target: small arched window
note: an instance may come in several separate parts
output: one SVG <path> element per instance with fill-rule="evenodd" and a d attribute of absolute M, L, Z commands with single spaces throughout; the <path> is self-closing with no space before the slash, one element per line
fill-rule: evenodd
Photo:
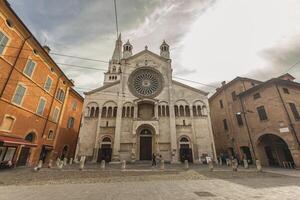
<path fill-rule="evenodd" d="M 93 107 L 91 108 L 90 117 L 94 117 L 95 112 L 95 108 Z"/>
<path fill-rule="evenodd" d="M 134 115 L 134 107 L 132 105 L 131 110 L 131 116 L 133 119 Z"/>
<path fill-rule="evenodd" d="M 105 118 L 106 116 L 107 109 L 108 108 L 104 107 L 102 109 L 101 117 Z"/>
<path fill-rule="evenodd" d="M 196 106 L 193 106 L 193 116 L 195 116 L 193 117 L 198 116 L 197 113 L 197 111 Z"/>
<path fill-rule="evenodd" d="M 190 109 L 188 105 L 186 105 L 185 108 L 186 116 L 189 117 L 190 117 Z"/>
<path fill-rule="evenodd" d="M 117 67 L 113 66 L 113 72 L 116 72 L 116 68 Z"/>
<path fill-rule="evenodd" d="M 48 139 L 51 140 L 55 138 L 55 135 L 53 130 L 49 130 L 48 135 Z"/>
<path fill-rule="evenodd" d="M 165 107 L 166 106 L 162 106 L 162 116 L 166 116 Z"/>
<path fill-rule="evenodd" d="M 199 105 L 197 106 L 198 116 L 201 116 L 202 115 L 201 106 Z"/>
<path fill-rule="evenodd" d="M 110 118 L 112 117 L 112 107 L 110 107 L 108 108 L 107 117 Z"/>
<path fill-rule="evenodd" d="M 25 138 L 25 140 L 30 142 L 34 142 L 34 141 L 36 137 L 34 132 L 32 132 L 28 134 Z"/>
<path fill-rule="evenodd" d="M 117 107 L 114 107 L 113 112 L 113 117 L 116 117 L 117 115 Z"/>
<path fill-rule="evenodd" d="M 161 116 L 161 106 L 158 106 L 158 116 Z"/>
<path fill-rule="evenodd" d="M 126 112 L 126 117 L 130 117 L 130 107 L 127 107 Z"/>
<path fill-rule="evenodd" d="M 96 117 L 98 118 L 99 116 L 99 107 L 96 107 L 95 116 Z"/>
<path fill-rule="evenodd" d="M 166 116 L 169 116 L 169 106 L 167 104 L 166 109 Z"/>
<path fill-rule="evenodd" d="M 177 118 L 179 113 L 178 112 L 178 106 L 176 105 L 174 107 L 175 115 Z"/>
<path fill-rule="evenodd" d="M 184 116 L 184 108 L 181 104 L 180 109 L 180 116 Z"/>

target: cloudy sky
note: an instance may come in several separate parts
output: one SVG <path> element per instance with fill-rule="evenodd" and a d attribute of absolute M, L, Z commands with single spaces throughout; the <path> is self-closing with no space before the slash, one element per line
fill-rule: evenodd
<path fill-rule="evenodd" d="M 123 42 L 129 39 L 134 47 L 134 53 L 141 51 L 146 44 L 152 52 L 159 53 L 159 47 L 164 38 L 170 45 L 173 62 L 174 74 L 178 77 L 216 86 L 223 80 L 229 81 L 237 76 L 246 76 L 262 80 L 278 76 L 289 71 L 300 82 L 300 63 L 290 70 L 288 69 L 300 60 L 300 0 L 294 0 L 117 0 L 119 23 L 119 28 L 122 33 Z M 116 37 L 116 33 L 113 0 L 9 0 L 13 8 L 42 44 L 48 44 L 54 53 L 58 53 L 108 61 L 112 54 Z M 56 56 L 52 54 L 53 58 L 59 63 L 75 64 L 100 69 L 98 70 L 89 70 L 61 65 L 61 67 L 72 80 L 73 78 L 79 92 L 90 90 L 101 85 L 103 78 L 103 69 L 108 68 L 106 63 Z M 198 87 L 203 86 L 190 82 L 184 83 Z M 214 88 L 206 87 L 203 89 L 213 92 Z"/>

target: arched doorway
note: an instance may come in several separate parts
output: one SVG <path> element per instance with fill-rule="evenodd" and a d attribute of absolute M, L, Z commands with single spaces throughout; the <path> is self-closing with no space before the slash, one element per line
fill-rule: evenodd
<path fill-rule="evenodd" d="M 97 161 L 100 162 L 103 160 L 105 160 L 105 162 L 110 162 L 112 157 L 112 142 L 110 138 L 109 137 L 105 137 L 102 139 L 101 146 L 101 147 L 98 152 L 98 157 Z"/>
<path fill-rule="evenodd" d="M 292 164 L 293 167 L 294 165 L 294 161 L 288 146 L 284 140 L 278 136 L 277 136 L 273 134 L 265 134 L 258 139 L 258 145 L 257 143 L 259 158 L 263 165 L 274 166 L 284 166 L 284 162 L 288 162 Z"/>
<path fill-rule="evenodd" d="M 152 133 L 150 129 L 146 128 L 145 128 L 141 130 L 140 135 L 140 160 L 151 160 L 152 158 Z"/>
<path fill-rule="evenodd" d="M 30 158 L 31 150 L 30 152 L 30 147 L 24 146 L 23 146 L 20 152 L 20 154 L 17 162 L 17 166 L 24 166 L 26 165 L 29 158 Z M 30 133 L 26 135 L 25 140 L 31 143 L 35 142 L 36 136 L 34 132 L 30 132 Z"/>
<path fill-rule="evenodd" d="M 189 139 L 187 137 L 183 137 L 179 140 L 180 152 L 180 161 L 183 162 L 186 160 L 188 160 L 188 162 L 193 162 L 193 156 L 191 147 Z"/>
<path fill-rule="evenodd" d="M 61 156 L 61 160 L 64 160 L 62 159 L 67 158 L 68 154 L 68 149 L 69 151 L 68 145 L 65 145 L 62 150 Z"/>

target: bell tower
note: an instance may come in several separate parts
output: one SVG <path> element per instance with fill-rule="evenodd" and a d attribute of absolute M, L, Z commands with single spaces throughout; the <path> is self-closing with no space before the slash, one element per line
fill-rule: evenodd
<path fill-rule="evenodd" d="M 132 52 L 133 46 L 130 44 L 129 39 L 126 44 L 123 45 L 123 58 L 125 58 L 125 59 L 132 56 Z"/>
<path fill-rule="evenodd" d="M 118 37 L 118 38 L 116 41 L 115 47 L 112 58 L 111 59 L 109 62 L 109 64 L 108 71 L 103 74 L 105 74 L 104 79 L 104 85 L 107 84 L 115 82 L 120 80 L 120 76 L 122 71 L 121 68 L 122 50 L 122 46 L 121 33 Z"/>
<path fill-rule="evenodd" d="M 166 40 L 164 40 L 160 47 L 160 56 L 164 57 L 165 58 L 170 59 L 169 45 L 164 41 Z"/>

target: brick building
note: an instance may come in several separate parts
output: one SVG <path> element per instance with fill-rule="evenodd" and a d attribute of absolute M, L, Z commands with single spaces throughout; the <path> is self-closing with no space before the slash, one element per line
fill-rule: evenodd
<path fill-rule="evenodd" d="M 238 77 L 228 83 L 223 82 L 221 87 L 217 89 L 216 93 L 209 99 L 211 110 L 211 116 L 216 147 L 217 154 L 225 157 L 235 156 L 241 160 L 245 158 L 251 162 L 256 159 L 260 160 L 263 165 L 270 166 L 279 166 L 283 167 L 289 164 L 300 168 L 300 152 L 299 148 L 300 130 L 300 117 L 299 113 L 300 107 L 300 83 L 294 82 L 294 77 L 289 74 L 288 74 L 263 82 L 247 78 Z"/>
<path fill-rule="evenodd" d="M 6 1 L 0 1 L 0 163 L 4 164 L 11 161 L 18 166 L 29 165 L 35 165 L 40 158 L 45 161 L 52 156 L 56 156 L 53 150 L 60 130 L 60 125 L 65 121 L 63 113 L 68 110 L 69 96 L 69 90 L 72 96 L 74 92 L 71 88 L 73 84 L 53 60 L 49 55 L 50 48 L 45 46 L 43 48 L 41 45 L 12 9 Z M 76 115 L 76 119 L 78 122 L 81 118 Z M 78 112 L 81 113 L 80 108 L 82 107 L 78 106 Z M 77 97 L 82 103 L 82 97 Z"/>

